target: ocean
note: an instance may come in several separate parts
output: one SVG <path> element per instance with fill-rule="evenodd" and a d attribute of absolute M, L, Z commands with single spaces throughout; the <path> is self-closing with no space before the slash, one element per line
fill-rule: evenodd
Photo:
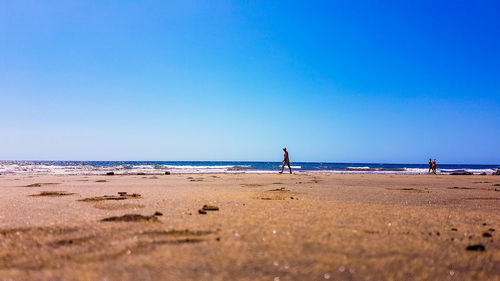
<path fill-rule="evenodd" d="M 281 162 L 249 162 L 227 161 L 0 161 L 0 174 L 21 174 L 42 175 L 46 174 L 59 175 L 96 175 L 111 172 L 118 174 L 135 174 L 139 173 L 152 174 L 163 174 L 167 171 L 173 174 L 208 173 L 276 173 L 280 171 Z M 377 163 L 337 163 L 315 162 L 291 162 L 292 171 L 296 173 L 324 173 L 345 174 L 349 173 L 364 174 L 426 174 L 428 170 L 428 164 L 399 164 Z M 474 174 L 490 174 L 500 169 L 500 165 L 438 164 L 437 174 L 450 174 L 456 172 L 470 172 Z M 286 166 L 284 172 L 289 172 Z"/>

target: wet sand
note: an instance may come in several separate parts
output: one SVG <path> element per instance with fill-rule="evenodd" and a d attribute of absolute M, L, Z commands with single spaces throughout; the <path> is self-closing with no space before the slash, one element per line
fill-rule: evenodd
<path fill-rule="evenodd" d="M 203 175 L 113 176 L 38 176 L 0 175 L 0 280 L 9 280 L 500 280 L 500 176 L 368 175 L 317 175 L 313 174 L 275 175 Z"/>

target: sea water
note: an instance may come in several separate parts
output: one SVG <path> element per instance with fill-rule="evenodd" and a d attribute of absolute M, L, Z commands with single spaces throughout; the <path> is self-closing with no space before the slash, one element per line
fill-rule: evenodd
<path fill-rule="evenodd" d="M 0 174 L 22 174 L 41 175 L 45 174 L 66 175 L 97 175 L 112 172 L 116 174 L 135 174 L 139 173 L 152 174 L 163 174 L 167 171 L 174 174 L 205 173 L 278 173 L 281 169 L 281 162 L 249 162 L 227 161 L 0 161 Z M 337 163 L 315 162 L 292 162 L 291 166 L 294 173 L 332 173 L 379 174 L 428 174 L 428 164 L 399 164 L 377 163 Z M 490 174 L 500 169 L 500 165 L 456 164 L 438 164 L 437 174 L 450 174 L 456 172 L 470 172 L 474 174 L 479 174 L 483 173 Z M 288 172 L 287 166 L 284 172 Z"/>

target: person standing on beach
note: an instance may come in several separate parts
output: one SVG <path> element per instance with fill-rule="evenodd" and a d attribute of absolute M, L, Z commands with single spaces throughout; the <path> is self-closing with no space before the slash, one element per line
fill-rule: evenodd
<path fill-rule="evenodd" d="M 432 160 L 433 159 L 429 158 L 429 163 L 428 161 L 429 168 L 428 173 L 430 174 L 433 169 L 431 168 L 433 167 Z"/>
<path fill-rule="evenodd" d="M 283 163 L 281 168 L 281 172 L 278 173 L 282 174 L 284 169 L 285 165 L 288 165 L 288 167 L 291 175 L 292 173 L 292 172 L 289 159 L 289 155 L 286 148 L 283 148 L 284 154 L 284 158 Z"/>
<path fill-rule="evenodd" d="M 437 167 L 436 160 L 435 158 L 432 163 L 432 168 L 433 174 L 436 174 Z"/>

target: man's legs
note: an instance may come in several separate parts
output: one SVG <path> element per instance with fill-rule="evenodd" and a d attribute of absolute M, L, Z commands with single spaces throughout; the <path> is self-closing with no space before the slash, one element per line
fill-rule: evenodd
<path fill-rule="evenodd" d="M 287 161 L 288 169 L 289 167 L 290 174 L 292 174 L 291 166 L 290 165 L 289 161 Z M 283 164 L 283 166 L 284 166 L 284 165 Z M 283 170 L 283 169 L 282 168 L 282 170 Z"/>
<path fill-rule="evenodd" d="M 285 164 L 284 160 L 282 165 L 280 174 L 283 173 L 284 168 Z"/>

